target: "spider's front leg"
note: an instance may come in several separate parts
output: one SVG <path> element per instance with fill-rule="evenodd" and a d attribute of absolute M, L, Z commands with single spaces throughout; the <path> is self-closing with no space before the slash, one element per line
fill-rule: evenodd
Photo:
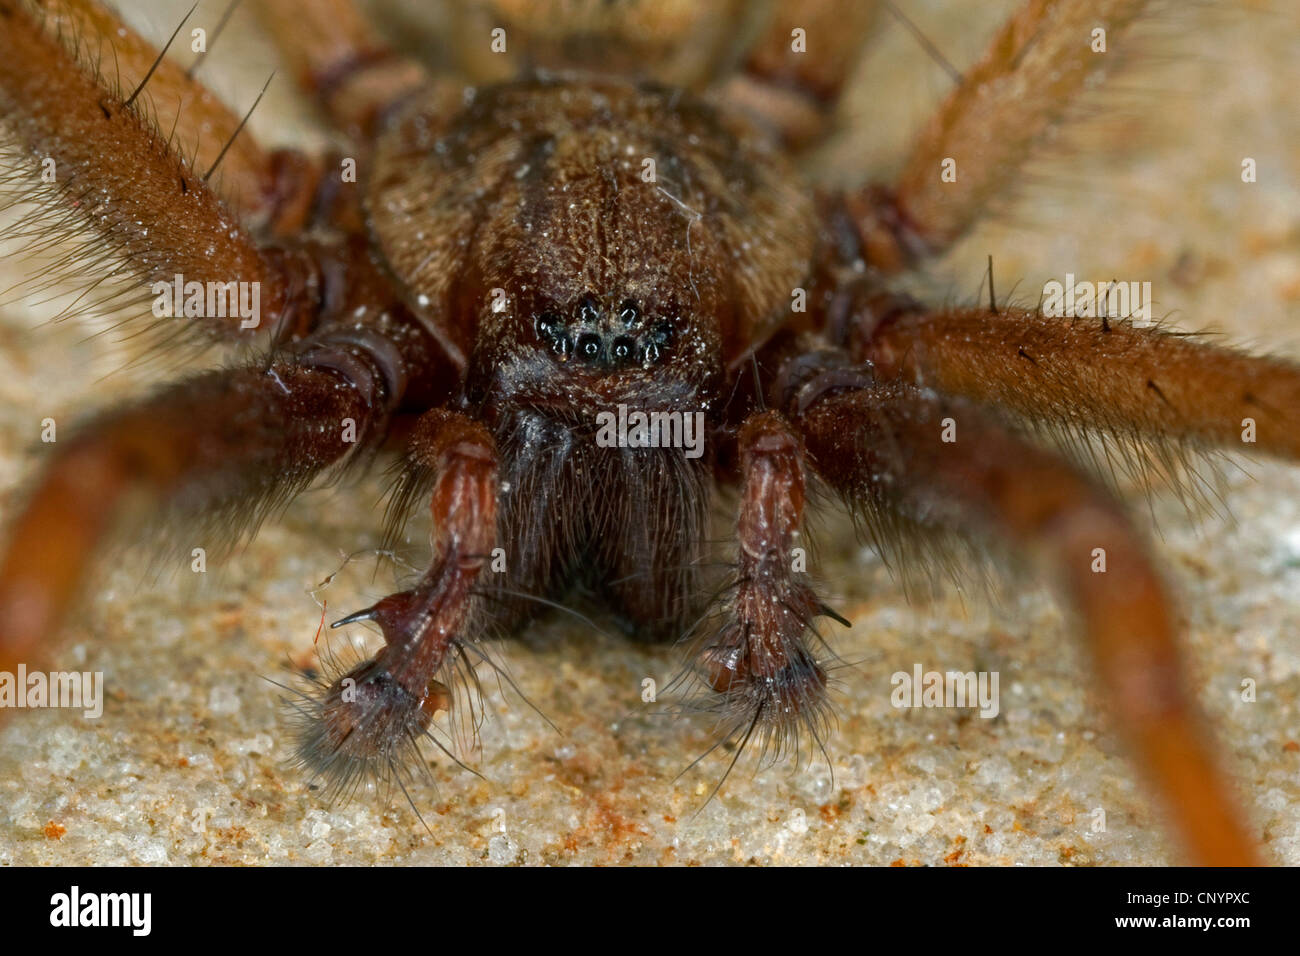
<path fill-rule="evenodd" d="M 395 106 L 431 81 L 420 62 L 395 52 L 370 25 L 354 0 L 265 0 L 257 8 L 269 35 L 273 37 L 294 71 L 300 86 L 316 98 L 337 125 L 362 144 Z"/>
<path fill-rule="evenodd" d="M 740 736 L 742 749 L 756 733 L 762 750 L 775 757 L 788 745 L 797 749 L 800 728 L 807 728 L 818 741 L 824 735 L 827 675 L 805 640 L 817 615 L 829 614 L 805 579 L 795 552 L 805 504 L 805 477 L 802 445 L 796 432 L 782 416 L 771 411 L 752 414 L 740 429 L 739 446 L 742 480 L 737 532 L 738 546 L 737 580 L 719 629 L 706 639 L 695 660 L 695 667 L 709 688 L 719 696 L 712 708 L 722 715 L 728 739 Z"/>
<path fill-rule="evenodd" d="M 922 258 L 941 254 L 962 236 L 993 201 L 1015 185 L 1018 171 L 1078 96 L 1101 79 L 1120 53 L 1101 55 L 1094 51 L 1095 30 L 1103 28 L 1113 48 L 1148 5 L 1148 0 L 1028 0 L 1000 29 L 980 61 L 971 67 L 919 135 L 894 187 L 871 185 L 844 199 L 850 232 L 856 232 L 868 263 L 883 271 L 900 271 Z"/>
<path fill-rule="evenodd" d="M 1240 866 L 1256 862 L 1255 841 L 1245 827 L 1208 743 L 1211 738 L 1183 678 L 1170 599 L 1140 539 L 1117 502 L 1063 462 L 985 420 L 974 406 L 897 382 L 852 388 L 842 367 L 804 377 L 788 396 L 813 466 L 828 483 L 869 516 L 899 515 L 922 527 L 1001 539 L 1051 572 L 1077 612 L 1102 681 L 1115 708 L 1115 720 L 1153 784 L 1184 845 L 1200 863 Z M 1093 562 L 1098 547 L 1107 554 L 1107 571 L 1094 574 Z"/>
<path fill-rule="evenodd" d="M 720 85 L 717 94 L 731 106 L 746 111 L 776 133 L 791 150 L 809 147 L 827 133 L 831 118 L 848 79 L 870 37 L 880 4 L 875 0 L 806 0 L 800 3 L 772 4 L 764 29 L 747 54 L 743 67 Z"/>
<path fill-rule="evenodd" d="M 14 671 L 19 661 L 31 665 L 44 659 L 60 624 L 77 597 L 96 552 L 115 529 L 145 523 L 151 505 L 168 530 L 220 516 L 222 534 L 251 525 L 330 466 L 380 442 L 387 431 L 388 413 L 403 393 L 405 365 L 392 363 L 382 346 L 371 353 L 356 342 L 323 340 L 300 354 L 259 367 L 208 372 L 166 388 L 138 404 L 101 415 L 57 446 L 57 451 L 10 528 L 7 548 L 0 557 L 0 670 Z"/>
<path fill-rule="evenodd" d="M 281 299 L 283 265 L 253 242 L 250 234 L 293 235 L 309 217 L 320 173 L 315 163 L 293 150 L 264 150 L 243 126 L 243 120 L 174 62 L 163 56 L 99 0 L 2 0 L 0 9 L 0 119 L 4 124 L 3 146 L 15 146 L 14 169 L 30 168 L 30 175 L 8 184 L 55 203 L 48 212 L 63 219 L 82 218 L 106 248 L 118 252 L 125 272 L 143 279 L 170 281 L 176 272 L 193 279 L 263 281 L 270 293 L 262 304 L 277 317 L 286 304 Z M 55 177 L 48 197 L 37 187 L 48 170 Z"/>
<path fill-rule="evenodd" d="M 1010 411 L 1029 421 L 1158 442 L 1182 443 L 1195 448 L 1239 448 L 1293 460 L 1300 459 L 1300 367 L 1290 361 L 1209 345 L 1195 337 L 1119 319 L 1049 317 L 1032 310 L 963 308 L 933 311 L 895 296 L 884 294 L 860 300 L 843 337 L 856 359 L 871 361 L 880 372 Z"/>
<path fill-rule="evenodd" d="M 472 591 L 496 541 L 498 462 L 494 440 L 484 425 L 459 413 L 436 408 L 420 417 L 409 439 L 408 477 L 419 484 L 423 475 L 434 475 L 431 503 L 433 520 L 432 559 L 427 571 L 412 589 L 387 596 L 374 605 L 335 622 L 334 627 L 370 619 L 380 626 L 386 643 L 376 656 L 334 679 L 320 700 L 312 700 L 298 747 L 301 762 L 316 775 L 328 779 L 327 788 L 337 793 L 363 778 L 401 772 L 396 759 L 427 730 L 436 712 L 452 708 L 450 672 L 455 663 L 454 654 L 467 631 L 477 602 Z"/>

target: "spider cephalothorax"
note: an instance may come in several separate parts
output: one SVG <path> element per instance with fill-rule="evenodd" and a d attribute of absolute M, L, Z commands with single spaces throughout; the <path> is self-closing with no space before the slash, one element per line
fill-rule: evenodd
<path fill-rule="evenodd" d="M 951 245 L 1059 116 L 1063 103 L 1099 73 L 1085 41 L 1097 12 L 1074 0 L 1028 3 L 926 129 L 896 186 L 816 192 L 792 158 L 817 137 L 860 46 L 871 3 L 758 4 L 731 33 L 717 23 L 744 5 L 718 3 L 711 20 L 690 4 L 579 5 L 559 27 L 546 16 L 565 4 L 465 3 L 460 36 L 516 44 L 479 85 L 426 71 L 383 45 L 347 0 L 268 0 L 261 10 L 299 78 L 354 146 L 345 157 L 262 151 L 235 116 L 93 0 L 0 0 L 0 102 L 19 200 L 34 205 L 29 223 L 83 232 L 126 290 L 108 306 L 138 310 L 139 285 L 258 283 L 261 316 L 191 315 L 204 334 L 269 346 L 270 359 L 195 377 L 96 420 L 60 446 L 14 521 L 0 573 L 0 665 L 42 657 L 123 505 L 147 491 L 169 521 L 199 519 L 247 529 L 311 481 L 400 446 L 388 534 L 398 535 L 415 504 L 432 508 L 432 557 L 412 585 L 336 623 L 374 622 L 385 640 L 377 655 L 330 674 L 300 700 L 302 762 L 341 792 L 369 773 L 396 773 L 440 710 L 454 709 L 486 632 L 517 630 L 546 606 L 585 591 L 631 634 L 650 641 L 692 637 L 687 665 L 728 739 L 779 755 L 803 732 L 825 737 L 829 658 L 813 623 L 830 615 L 806 572 L 799 543 L 811 483 L 841 496 L 886 549 L 905 536 L 992 538 L 1043 563 L 1076 611 L 1122 725 L 1191 852 L 1207 862 L 1245 862 L 1254 855 L 1181 684 L 1169 599 L 1140 538 L 1109 491 L 1024 433 L 1039 425 L 1179 451 L 1233 443 L 1245 418 L 1257 425 L 1260 451 L 1295 457 L 1300 371 L 1285 363 L 1214 348 L 1116 317 L 1060 321 L 1031 308 L 933 309 L 889 290 L 888 277 Z M 732 577 L 719 588 L 703 580 L 707 520 L 716 483 L 738 486 Z M 1144 4 L 1112 0 L 1102 12 L 1117 36 Z M 112 45 L 117 82 L 105 78 L 102 44 Z M 626 69 L 632 46 L 654 61 Z"/>

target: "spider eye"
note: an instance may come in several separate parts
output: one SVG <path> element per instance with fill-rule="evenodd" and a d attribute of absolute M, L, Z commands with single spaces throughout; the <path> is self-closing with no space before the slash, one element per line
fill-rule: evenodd
<path fill-rule="evenodd" d="M 645 364 L 652 364 L 658 361 L 660 354 L 660 346 L 651 340 L 645 347 L 643 355 L 643 360 Z"/>
<path fill-rule="evenodd" d="M 593 324 L 597 322 L 599 318 L 599 311 L 592 297 L 585 297 L 579 306 L 578 315 L 579 320 L 584 323 Z"/>
<path fill-rule="evenodd" d="M 620 336 L 613 342 L 612 349 L 612 355 L 616 360 L 621 362 L 626 360 L 632 355 L 634 347 L 634 342 L 630 337 L 624 336 Z"/>
<path fill-rule="evenodd" d="M 563 359 L 567 359 L 572 352 L 573 348 L 572 342 L 567 335 L 560 335 L 552 342 L 551 349 L 553 353 Z"/>
<path fill-rule="evenodd" d="M 620 308 L 619 317 L 625 326 L 632 326 L 638 319 L 640 314 L 634 301 L 629 299 L 625 301 Z"/>
<path fill-rule="evenodd" d="M 590 360 L 596 359 L 601 354 L 601 341 L 599 336 L 594 334 L 589 333 L 580 337 L 578 341 L 578 354 L 585 359 Z"/>
<path fill-rule="evenodd" d="M 557 334 L 560 323 L 559 317 L 556 313 L 548 311 L 543 313 L 537 317 L 535 325 L 536 330 L 539 336 L 546 338 L 552 338 Z"/>

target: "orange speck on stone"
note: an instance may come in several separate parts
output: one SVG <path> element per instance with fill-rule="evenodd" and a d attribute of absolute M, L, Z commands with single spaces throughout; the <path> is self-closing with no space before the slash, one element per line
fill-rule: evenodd
<path fill-rule="evenodd" d="M 1288 752 L 1300 752 L 1300 743 L 1290 739 L 1284 746 L 1283 749 Z"/>
<path fill-rule="evenodd" d="M 891 862 L 890 865 L 892 867 L 906 867 L 906 862 L 901 858 Z"/>
<path fill-rule="evenodd" d="M 951 865 L 965 865 L 957 863 L 964 852 L 964 846 L 968 839 L 963 835 L 959 835 L 953 841 L 956 847 L 954 851 L 944 857 L 945 862 Z"/>
<path fill-rule="evenodd" d="M 59 840 L 67 831 L 65 827 L 53 821 L 49 821 L 43 829 L 44 834 L 47 839 Z"/>
<path fill-rule="evenodd" d="M 1252 255 L 1259 255 L 1271 250 L 1276 243 L 1275 237 L 1269 233 L 1253 230 L 1246 233 L 1243 237 L 1243 244 L 1247 252 Z"/>
<path fill-rule="evenodd" d="M 1159 244 L 1150 241 L 1136 243 L 1131 251 L 1129 260 L 1142 267 L 1149 268 L 1160 263 L 1164 257 L 1164 253 Z"/>
<path fill-rule="evenodd" d="M 985 834 L 992 834 L 994 831 L 987 823 L 984 827 Z"/>

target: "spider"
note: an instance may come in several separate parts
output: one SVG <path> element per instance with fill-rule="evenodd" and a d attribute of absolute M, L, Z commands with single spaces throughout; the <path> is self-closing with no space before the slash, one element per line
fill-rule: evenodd
<path fill-rule="evenodd" d="M 1256 854 L 1181 678 L 1170 599 L 1139 534 L 1109 491 L 1041 441 L 1036 429 L 1122 438 L 1159 456 L 1240 444 L 1244 419 L 1254 421 L 1260 452 L 1291 457 L 1297 369 L 1115 318 L 1061 319 L 1006 305 L 937 309 L 893 291 L 888 279 L 942 253 L 973 225 L 1022 158 L 1100 68 L 1086 41 L 1099 14 L 1079 3 L 1030 3 L 1013 18 L 922 134 L 896 183 L 839 191 L 804 184 L 791 160 L 826 134 L 826 116 L 856 59 L 871 5 L 824 2 L 746 12 L 738 5 L 633 4 L 613 14 L 594 4 L 467 4 L 458 18 L 466 78 L 437 75 L 388 48 L 349 2 L 266 3 L 259 9 L 303 86 L 355 147 L 334 156 L 265 150 L 199 83 L 93 3 L 0 1 L 0 94 L 5 120 L 34 178 L 49 158 L 57 179 L 23 194 L 61 222 L 84 222 L 104 251 L 96 267 L 153 292 L 179 276 L 207 288 L 245 282 L 261 292 L 255 327 L 204 307 L 156 325 L 243 346 L 243 364 L 199 375 L 95 419 L 56 449 L 12 524 L 0 575 L 0 671 L 43 660 L 99 549 L 140 493 L 151 495 L 165 525 L 248 531 L 315 480 L 363 467 L 383 448 L 401 449 L 387 531 L 396 541 L 417 501 L 432 511 L 431 557 L 416 582 L 339 622 L 373 621 L 385 637 L 380 652 L 330 679 L 305 705 L 301 759 L 338 791 L 391 766 L 453 700 L 458 679 L 485 629 L 520 630 L 549 602 L 585 590 L 638 639 L 674 640 L 711 609 L 687 660 L 727 740 L 780 754 L 801 733 L 825 735 L 829 658 L 816 639 L 818 619 L 834 616 L 795 557 L 811 488 L 842 496 L 877 545 L 904 560 L 925 560 L 908 543 L 950 537 L 996 541 L 1048 568 L 1073 606 L 1120 725 L 1189 854 L 1204 863 L 1249 863 Z M 621 408 L 705 419 L 704 449 L 605 447 L 598 417 Z M 715 596 L 701 583 L 707 516 L 715 483 L 737 488 L 732 586 Z M 1117 1 L 1103 13 L 1113 43 L 1144 5 Z"/>

